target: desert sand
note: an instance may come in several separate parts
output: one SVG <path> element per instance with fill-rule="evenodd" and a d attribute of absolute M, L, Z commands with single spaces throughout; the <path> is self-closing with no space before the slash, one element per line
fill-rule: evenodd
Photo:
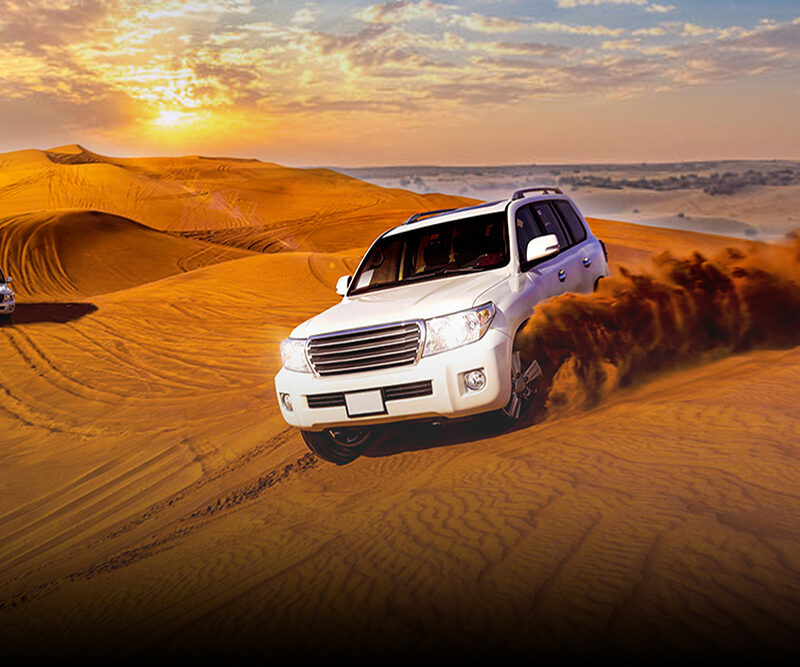
<path fill-rule="evenodd" d="M 0 258 L 20 297 L 15 323 L 0 327 L 0 641 L 4 655 L 295 657 L 338 649 L 355 657 L 384 656 L 395 649 L 430 655 L 622 656 L 769 656 L 800 652 L 800 349 L 790 336 L 736 349 L 722 348 L 657 368 L 597 401 L 533 414 L 524 428 L 498 436 L 469 421 L 445 427 L 411 424 L 388 430 L 369 454 L 343 468 L 316 459 L 278 413 L 272 380 L 280 365 L 278 343 L 296 324 L 337 301 L 333 286 L 376 235 L 415 211 L 465 203 L 457 198 L 387 190 L 336 174 L 217 158 L 112 159 L 75 147 L 0 155 Z M 648 266 L 650 254 L 715 254 L 730 244 L 723 238 L 593 219 L 592 230 L 607 243 L 614 268 Z"/>

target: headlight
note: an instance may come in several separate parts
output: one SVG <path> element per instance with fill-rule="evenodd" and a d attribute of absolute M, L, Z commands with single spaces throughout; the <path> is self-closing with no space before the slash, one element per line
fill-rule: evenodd
<path fill-rule="evenodd" d="M 426 338 L 423 356 L 429 356 L 459 347 L 479 340 L 486 332 L 495 314 L 495 307 L 491 302 L 476 308 L 459 312 L 425 321 L 426 331 Z"/>
<path fill-rule="evenodd" d="M 9 292 L 3 293 L 2 300 L 4 302 L 10 302 L 13 298 L 13 293 Z"/>
<path fill-rule="evenodd" d="M 289 338 L 283 340 L 280 345 L 280 350 L 283 366 L 289 370 L 301 372 L 310 372 L 305 353 L 305 339 L 293 339 Z"/>

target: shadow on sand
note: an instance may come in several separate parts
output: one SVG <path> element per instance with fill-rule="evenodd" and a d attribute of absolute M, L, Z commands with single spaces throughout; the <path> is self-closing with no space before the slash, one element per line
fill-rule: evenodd
<path fill-rule="evenodd" d="M 23 324 L 47 322 L 64 323 L 72 321 L 97 311 L 98 307 L 91 303 L 39 302 L 37 303 L 18 303 L 10 321 L 0 319 L 0 327 Z"/>
<path fill-rule="evenodd" d="M 525 429 L 545 420 L 548 416 L 543 395 L 538 395 L 523 417 L 516 425 L 510 428 L 504 428 L 494 415 L 488 414 L 454 420 L 445 420 L 439 424 L 435 424 L 430 421 L 414 421 L 402 422 L 381 427 L 377 440 L 363 456 L 370 458 L 378 458 L 390 456 L 404 452 L 424 450 L 439 447 L 470 444 L 484 439 L 495 438 L 499 435 Z"/>

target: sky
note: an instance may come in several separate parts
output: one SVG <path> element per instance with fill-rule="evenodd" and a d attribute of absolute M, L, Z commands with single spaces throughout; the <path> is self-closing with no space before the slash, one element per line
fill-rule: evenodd
<path fill-rule="evenodd" d="M 77 143 L 110 155 L 218 155 L 250 157 L 291 165 L 373 166 L 410 164 L 471 165 L 583 162 L 627 162 L 749 158 L 800 158 L 800 4 L 795 0 L 736 1 L 732 0 L 568 0 L 440 2 L 428 0 L 290 2 L 259 0 L 0 0 L 0 152 Z"/>

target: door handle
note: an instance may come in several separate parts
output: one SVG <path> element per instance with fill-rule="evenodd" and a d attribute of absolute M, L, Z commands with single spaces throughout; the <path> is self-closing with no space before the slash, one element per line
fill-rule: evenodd
<path fill-rule="evenodd" d="M 565 280 L 567 275 L 565 270 L 562 269 L 558 271 L 558 278 L 560 282 L 564 282 Z"/>
<path fill-rule="evenodd" d="M 591 266 L 592 261 L 590 257 L 586 256 L 582 259 L 583 266 L 587 268 Z"/>

